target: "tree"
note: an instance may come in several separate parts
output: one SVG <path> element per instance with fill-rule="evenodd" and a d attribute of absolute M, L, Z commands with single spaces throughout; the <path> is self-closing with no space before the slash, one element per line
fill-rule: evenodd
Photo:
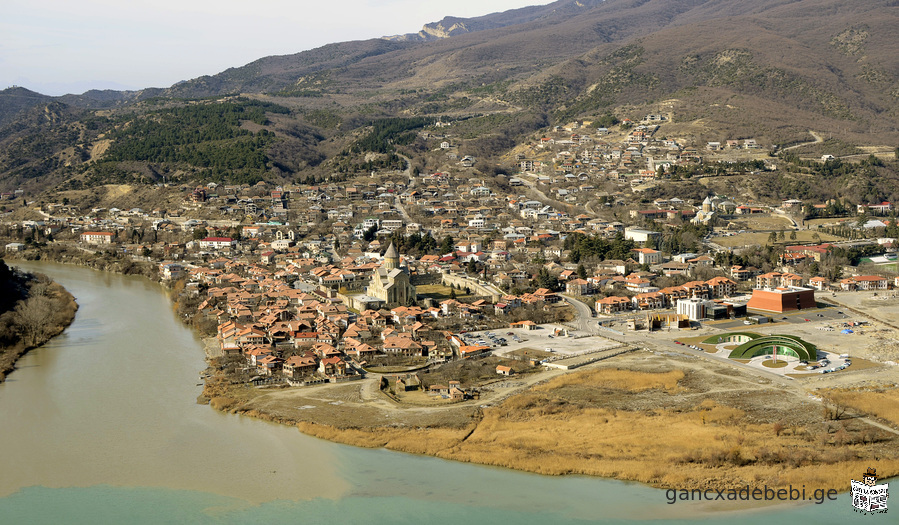
<path fill-rule="evenodd" d="M 559 284 L 558 279 L 554 276 L 548 272 L 547 268 L 541 268 L 537 276 L 536 283 L 538 288 L 546 288 L 552 291 L 558 290 Z"/>
<path fill-rule="evenodd" d="M 803 208 L 803 214 L 805 218 L 814 218 L 817 214 L 817 209 L 810 203 L 806 203 Z"/>
<path fill-rule="evenodd" d="M 197 240 L 202 239 L 208 237 L 208 230 L 204 227 L 198 227 L 193 230 L 193 234 L 192 235 L 193 239 Z"/>
<path fill-rule="evenodd" d="M 769 235 L 768 240 L 769 243 L 775 243 L 777 240 L 777 233 L 772 231 Z"/>
<path fill-rule="evenodd" d="M 374 224 L 363 233 L 363 241 L 370 242 L 375 239 L 378 226 Z"/>
<path fill-rule="evenodd" d="M 817 261 L 813 261 L 809 266 L 809 272 L 812 276 L 816 276 L 819 275 L 820 271 L 820 267 Z"/>
<path fill-rule="evenodd" d="M 446 235 L 443 239 L 440 245 L 440 254 L 446 254 L 454 252 L 454 240 L 450 235 Z"/>
<path fill-rule="evenodd" d="M 868 215 L 867 213 L 863 213 L 858 216 L 856 223 L 856 225 L 860 228 L 861 228 L 870 220 Z"/>
<path fill-rule="evenodd" d="M 470 274 L 476 274 L 477 272 L 477 267 L 475 262 L 473 259 L 469 259 L 469 260 L 467 264 L 467 272 Z"/>
<path fill-rule="evenodd" d="M 45 342 L 51 329 L 51 325 L 54 314 L 52 301 L 47 297 L 42 295 L 31 297 L 15 307 L 13 318 L 14 322 L 19 326 L 25 339 L 27 346 L 33 346 Z"/>
<path fill-rule="evenodd" d="M 586 269 L 583 264 L 579 264 L 577 268 L 577 274 L 580 279 L 586 279 L 587 277 L 587 273 Z"/>
<path fill-rule="evenodd" d="M 797 235 L 795 230 L 790 232 L 790 238 L 791 240 L 795 240 L 797 239 Z"/>

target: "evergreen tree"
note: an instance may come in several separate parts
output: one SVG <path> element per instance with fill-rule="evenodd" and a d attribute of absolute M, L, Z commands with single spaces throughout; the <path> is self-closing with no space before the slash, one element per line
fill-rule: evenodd
<path fill-rule="evenodd" d="M 559 282 L 557 278 L 551 274 L 549 272 L 546 268 L 541 268 L 537 275 L 536 284 L 538 288 L 544 288 L 548 289 L 552 291 L 556 291 L 559 287 Z"/>
<path fill-rule="evenodd" d="M 454 240 L 450 235 L 445 236 L 440 245 L 440 254 L 446 254 L 454 252 Z"/>
<path fill-rule="evenodd" d="M 373 225 L 363 233 L 363 241 L 370 242 L 375 239 L 378 228 L 377 225 Z"/>

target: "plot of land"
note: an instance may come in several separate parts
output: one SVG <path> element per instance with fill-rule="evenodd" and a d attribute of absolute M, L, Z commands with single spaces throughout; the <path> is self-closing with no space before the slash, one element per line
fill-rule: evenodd
<path fill-rule="evenodd" d="M 747 230 L 776 230 L 792 228 L 792 222 L 785 217 L 779 215 L 761 214 L 749 215 L 744 218 L 740 218 L 729 220 L 730 223 L 733 223 Z"/>
<path fill-rule="evenodd" d="M 560 357 L 573 356 L 620 346 L 619 342 L 599 336 L 577 337 L 578 333 L 574 331 L 568 333 L 576 336 L 553 335 L 564 329 L 561 325 L 540 325 L 537 330 L 517 329 L 499 329 L 492 331 L 473 332 L 466 334 L 472 342 L 480 340 L 493 347 L 494 355 L 506 355 L 515 353 L 515 351 L 534 348 L 541 349 L 546 353 Z M 506 339 L 507 345 L 503 346 L 493 343 L 489 337 L 489 333 Z M 514 336 L 518 337 L 519 341 L 515 340 Z M 507 335 L 510 331 L 514 335 Z"/>
<path fill-rule="evenodd" d="M 753 245 L 758 245 L 763 246 L 769 244 L 770 232 L 753 232 L 724 237 L 715 237 L 713 240 L 715 243 L 725 247 L 733 247 Z M 790 232 L 785 232 L 785 240 L 777 242 L 787 242 L 806 243 L 819 242 L 813 237 L 817 232 L 820 242 L 829 242 L 841 240 L 841 238 L 821 232 L 803 230 L 795 232 L 798 237 L 794 240 L 790 238 Z"/>
<path fill-rule="evenodd" d="M 508 357 L 522 357 L 530 359 L 544 359 L 553 356 L 554 354 L 543 350 L 539 350 L 532 348 L 525 347 L 511 351 L 505 354 Z"/>
<path fill-rule="evenodd" d="M 424 285 L 416 286 L 416 292 L 421 297 L 432 298 L 440 301 L 452 298 L 453 289 L 447 286 L 440 284 L 433 284 L 431 285 Z M 456 298 L 461 300 L 467 297 L 464 290 L 455 290 Z"/>
<path fill-rule="evenodd" d="M 838 218 L 830 217 L 832 218 L 809 219 L 804 221 L 804 224 L 809 227 L 818 227 L 828 225 L 835 225 L 843 223 L 851 223 L 856 221 L 856 219 L 848 218 Z"/>

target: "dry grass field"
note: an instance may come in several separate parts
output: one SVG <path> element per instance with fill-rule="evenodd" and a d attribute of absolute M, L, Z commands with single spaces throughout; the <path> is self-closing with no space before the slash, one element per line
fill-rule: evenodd
<path fill-rule="evenodd" d="M 713 239 L 715 243 L 725 247 L 736 247 L 752 245 L 758 245 L 763 246 L 769 244 L 769 240 L 770 232 L 755 232 L 751 233 L 746 233 L 725 237 L 716 237 Z M 813 236 L 817 233 L 821 242 L 829 242 L 843 239 L 821 232 L 817 232 L 806 230 L 796 231 L 797 237 L 795 240 L 790 239 L 790 232 L 786 232 L 785 240 L 777 242 L 782 243 L 786 242 L 791 243 L 807 243 L 816 242 Z"/>
<path fill-rule="evenodd" d="M 661 487 L 733 487 L 764 483 L 772 487 L 793 484 L 844 490 L 849 475 L 865 469 L 876 456 L 878 469 L 885 477 L 899 473 L 899 440 L 896 435 L 857 419 L 829 420 L 819 403 L 810 400 L 801 387 L 785 388 L 724 365 L 672 355 L 636 352 L 546 380 L 501 401 L 473 401 L 433 407 L 407 407 L 378 398 L 369 400 L 357 384 L 271 392 L 242 388 L 233 393 L 209 390 L 219 408 L 297 426 L 302 432 L 334 441 L 365 447 L 377 447 L 554 475 L 587 474 L 641 482 Z M 867 404 L 888 406 L 876 396 L 884 395 L 899 407 L 899 401 L 890 394 L 873 391 Z M 898 407 L 875 415 L 884 419 L 897 418 Z"/>
<path fill-rule="evenodd" d="M 786 230 L 792 228 L 792 224 L 789 219 L 783 216 L 772 214 L 755 214 L 729 220 L 728 222 L 738 225 L 741 229 L 752 230 Z"/>
<path fill-rule="evenodd" d="M 464 442 L 438 456 L 515 468 L 546 474 L 580 473 L 642 482 L 664 487 L 729 486 L 763 483 L 771 486 L 802 483 L 815 487 L 845 489 L 845 477 L 873 454 L 883 454 L 877 464 L 894 473 L 899 469 L 899 453 L 891 450 L 895 437 L 857 422 L 840 424 L 831 429 L 811 407 L 799 413 L 771 402 L 768 392 L 744 388 L 738 381 L 729 393 L 719 392 L 716 401 L 695 395 L 697 387 L 712 378 L 702 372 L 677 370 L 657 373 L 643 371 L 606 369 L 561 377 L 484 413 L 484 419 Z M 756 408 L 750 408 L 734 402 L 737 396 Z"/>
<path fill-rule="evenodd" d="M 419 296 L 432 298 L 439 301 L 450 299 L 453 291 L 450 287 L 440 284 L 434 284 L 432 285 L 421 285 L 416 287 L 416 291 Z M 467 297 L 463 290 L 455 290 L 456 298 L 460 300 L 464 299 Z"/>
<path fill-rule="evenodd" d="M 832 218 L 809 219 L 804 221 L 804 224 L 809 227 L 819 227 L 823 226 L 836 225 L 842 223 L 850 223 L 856 222 L 857 218 L 838 218 L 830 217 Z"/>
<path fill-rule="evenodd" d="M 864 414 L 886 421 L 894 427 L 899 428 L 899 393 L 893 384 L 893 388 L 886 388 L 866 390 L 850 389 L 830 389 L 819 392 L 824 398 Z"/>

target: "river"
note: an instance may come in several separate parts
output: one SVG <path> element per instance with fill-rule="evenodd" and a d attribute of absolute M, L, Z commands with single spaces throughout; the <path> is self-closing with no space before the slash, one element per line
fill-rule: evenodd
<path fill-rule="evenodd" d="M 300 434 L 296 429 L 220 412 L 194 402 L 201 391 L 197 375 L 205 366 L 200 339 L 179 323 L 161 286 L 146 280 L 58 264 L 14 262 L 16 266 L 50 275 L 74 294 L 80 306 L 74 323 L 59 337 L 25 356 L 0 390 L 0 523 L 304 523 L 390 523 L 474 524 L 489 523 L 546 524 L 672 520 L 687 523 L 702 520 L 718 523 L 807 523 L 885 522 L 885 517 L 854 514 L 847 494 L 823 505 L 790 503 L 759 509 L 737 510 L 737 504 L 666 503 L 666 492 L 631 483 L 584 477 L 550 477 L 379 450 L 362 449 L 326 442 Z"/>

